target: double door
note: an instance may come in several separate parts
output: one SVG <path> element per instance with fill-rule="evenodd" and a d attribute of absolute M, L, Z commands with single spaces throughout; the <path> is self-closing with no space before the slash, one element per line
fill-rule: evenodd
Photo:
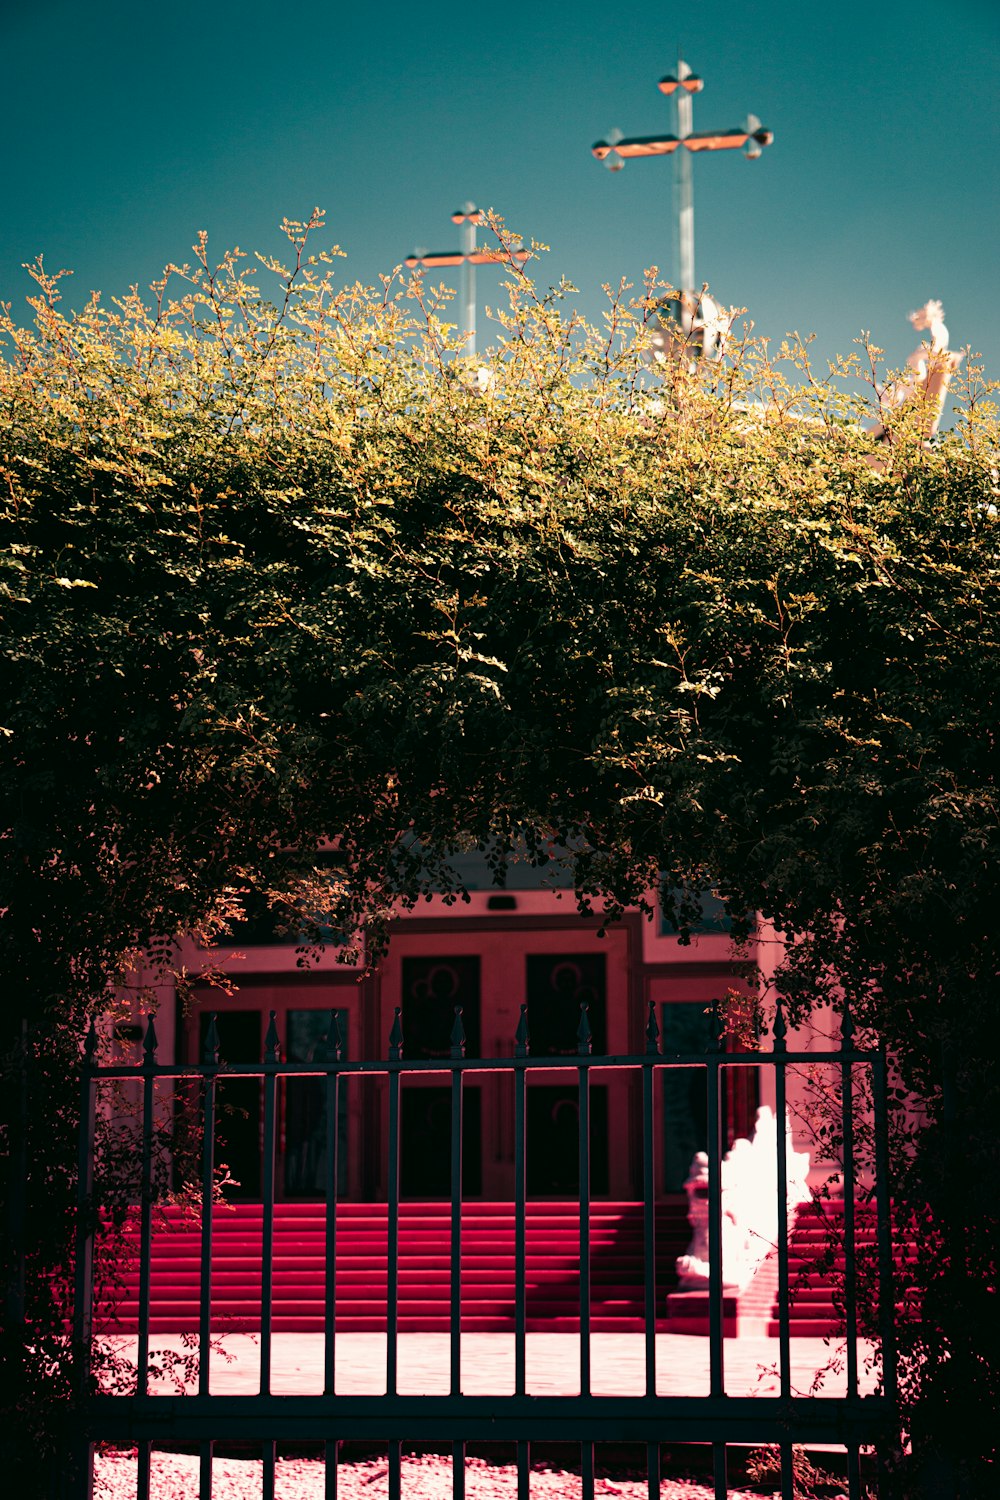
<path fill-rule="evenodd" d="M 384 1199 L 388 1184 L 387 1085 L 376 1064 L 384 1060 L 396 1006 L 401 1008 L 404 1060 L 440 1061 L 442 1069 L 405 1073 L 402 1081 L 400 1187 L 404 1200 L 447 1198 L 451 1189 L 451 1047 L 457 1007 L 460 1011 L 467 1059 L 512 1057 L 521 1004 L 528 1006 L 531 1056 L 566 1060 L 566 1068 L 529 1072 L 526 1101 L 526 1184 L 529 1198 L 573 1198 L 579 1191 L 577 1028 L 585 1004 L 596 1056 L 628 1049 L 628 934 L 619 931 L 602 940 L 579 928 L 518 933 L 485 932 L 403 933 L 395 937 L 377 980 L 310 987 L 289 976 L 258 984 L 244 983 L 233 1001 L 217 1003 L 206 993 L 183 1029 L 186 1058 L 193 1062 L 203 1051 L 210 1010 L 218 1007 L 222 1062 L 256 1064 L 262 1057 L 270 1010 L 274 1008 L 284 1057 L 308 1063 L 326 1036 L 331 1004 L 340 1009 L 345 1058 L 375 1063 L 371 1076 L 342 1076 L 338 1104 L 338 1191 L 344 1198 Z M 473 1199 L 509 1200 L 514 1195 L 514 1092 L 512 1072 L 468 1069 L 463 1084 L 463 1195 Z M 326 1181 L 326 1092 L 321 1078 L 279 1079 L 276 1196 L 290 1201 L 322 1197 Z M 221 1073 L 218 1086 L 216 1157 L 232 1200 L 259 1198 L 262 1180 L 263 1089 L 260 1080 Z M 591 1193 L 625 1199 L 631 1192 L 628 1078 L 595 1068 L 590 1085 Z"/>
<path fill-rule="evenodd" d="M 402 935 L 394 941 L 384 967 L 380 989 L 382 1029 L 389 1025 L 396 1005 L 401 1007 L 404 1058 L 442 1062 L 442 1072 L 404 1075 L 401 1097 L 401 1191 L 404 1198 L 447 1198 L 451 1185 L 452 1087 L 447 1071 L 457 1008 L 460 1012 L 467 1059 L 512 1057 L 521 1004 L 527 1004 L 531 1057 L 565 1058 L 570 1067 L 529 1072 L 526 1099 L 526 1185 L 529 1198 L 574 1198 L 579 1192 L 579 1095 L 575 1059 L 582 1004 L 586 1006 L 595 1055 L 627 1050 L 627 935 L 619 932 L 604 940 L 577 931 L 565 932 L 450 934 L 447 944 L 437 935 Z M 511 1072 L 466 1070 L 463 1088 L 463 1192 L 466 1197 L 507 1200 L 514 1194 L 514 1090 Z M 595 1196 L 628 1196 L 628 1110 L 624 1105 L 627 1080 L 596 1069 L 590 1087 L 590 1189 Z M 381 1169 L 387 1168 L 387 1147 L 381 1151 Z"/>

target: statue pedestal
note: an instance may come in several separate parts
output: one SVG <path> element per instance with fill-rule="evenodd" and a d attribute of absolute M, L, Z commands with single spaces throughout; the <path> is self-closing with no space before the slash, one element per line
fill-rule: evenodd
<path fill-rule="evenodd" d="M 724 1337 L 752 1336 L 768 1337 L 776 1315 L 779 1270 L 777 1253 L 772 1252 L 763 1261 L 751 1281 L 745 1287 L 723 1287 Z M 708 1336 L 710 1332 L 709 1311 L 709 1292 L 706 1286 L 675 1290 L 665 1298 L 664 1332 Z"/>

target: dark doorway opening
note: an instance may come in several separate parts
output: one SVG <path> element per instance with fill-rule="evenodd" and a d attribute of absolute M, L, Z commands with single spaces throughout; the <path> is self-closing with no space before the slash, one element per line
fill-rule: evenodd
<path fill-rule="evenodd" d="M 529 1082 L 526 1094 L 526 1184 L 528 1195 L 536 1198 L 577 1196 L 579 1192 L 579 1095 L 576 1084 L 537 1084 Z M 591 1194 L 607 1195 L 609 1178 L 608 1143 L 608 1089 L 600 1085 L 590 1085 L 590 1178 Z"/>

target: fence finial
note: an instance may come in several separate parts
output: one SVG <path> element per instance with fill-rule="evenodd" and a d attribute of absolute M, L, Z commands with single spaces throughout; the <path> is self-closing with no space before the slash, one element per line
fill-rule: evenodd
<path fill-rule="evenodd" d="M 586 1002 L 581 1002 L 580 1007 L 581 1016 L 577 1032 L 577 1054 L 582 1055 L 589 1055 L 592 1051 L 592 1033 L 588 1016 L 589 1007 Z"/>
<path fill-rule="evenodd" d="M 772 1031 L 773 1039 L 772 1050 L 777 1053 L 782 1053 L 787 1050 L 786 1046 L 787 1026 L 784 1015 L 783 1004 L 779 994 L 775 1002 L 775 1013 Z"/>
<path fill-rule="evenodd" d="M 465 1057 L 466 1047 L 466 1035 L 462 1021 L 463 1007 L 455 1005 L 454 1010 L 455 1018 L 450 1037 L 452 1059 L 460 1059 Z"/>
<path fill-rule="evenodd" d="M 269 1011 L 270 1020 L 265 1039 L 264 1063 L 277 1063 L 279 1059 L 280 1040 L 276 1024 L 276 1013 L 273 1009 Z"/>
<path fill-rule="evenodd" d="M 645 1050 L 647 1055 L 658 1055 L 660 1050 L 659 1043 L 660 1029 L 655 1016 L 655 1002 L 651 1001 L 648 1004 L 648 1017 L 645 1032 Z"/>
<path fill-rule="evenodd" d="M 328 1013 L 327 1031 L 320 1038 L 313 1050 L 313 1061 L 320 1063 L 340 1062 L 342 1057 L 343 1039 L 340 1023 L 341 1011 L 332 1007 Z"/>
<path fill-rule="evenodd" d="M 143 1043 L 146 1065 L 154 1065 L 156 1061 L 156 1054 L 158 1046 L 158 1040 L 155 1029 L 153 1014 L 149 1013 L 146 1030 Z"/>
<path fill-rule="evenodd" d="M 220 1041 L 217 1023 L 217 1013 L 212 1011 L 203 1046 L 202 1063 L 209 1066 L 217 1066 L 219 1062 L 220 1048 Z"/>
<path fill-rule="evenodd" d="M 530 1037 L 527 1019 L 527 1005 L 522 1003 L 520 1007 L 520 1015 L 515 1035 L 515 1057 L 525 1057 L 529 1056 Z"/>
<path fill-rule="evenodd" d="M 92 1066 L 97 1052 L 98 1039 L 94 1017 L 92 1015 L 84 1042 L 84 1061 L 86 1066 Z"/>
<path fill-rule="evenodd" d="M 848 1051 L 852 1048 L 855 1029 L 851 1010 L 849 997 L 844 996 L 840 1025 L 842 1050 Z"/>
<path fill-rule="evenodd" d="M 394 1018 L 389 1038 L 389 1061 L 401 1060 L 403 1055 L 403 1035 L 401 1021 L 401 1007 L 397 1006 L 394 1010 Z"/>

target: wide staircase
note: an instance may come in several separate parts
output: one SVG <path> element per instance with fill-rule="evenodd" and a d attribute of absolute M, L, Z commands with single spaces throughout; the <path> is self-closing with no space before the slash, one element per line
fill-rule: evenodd
<path fill-rule="evenodd" d="M 789 1330 L 792 1337 L 827 1337 L 843 1333 L 844 1251 L 843 1203 L 836 1200 L 819 1200 L 798 1208 L 792 1223 L 788 1254 Z M 772 1250 L 743 1291 L 725 1290 L 723 1297 L 723 1325 L 726 1336 L 780 1336 L 778 1251 Z M 877 1231 L 874 1210 L 866 1204 L 855 1204 L 855 1232 L 856 1292 L 859 1332 L 874 1325 L 877 1252 Z M 698 1289 L 667 1293 L 663 1329 L 671 1333 L 705 1336 L 710 1330 L 708 1290 Z M 897 1261 L 906 1253 L 906 1246 L 896 1248 Z"/>
<path fill-rule="evenodd" d="M 579 1327 L 579 1205 L 574 1202 L 531 1202 L 526 1213 L 526 1327 L 530 1331 L 576 1332 Z M 643 1207 L 640 1203 L 598 1202 L 591 1207 L 591 1327 L 594 1332 L 642 1332 L 644 1287 Z M 462 1208 L 462 1329 L 471 1333 L 514 1329 L 515 1225 L 512 1203 L 468 1203 Z M 326 1213 L 323 1204 L 279 1204 L 274 1211 L 273 1329 L 277 1332 L 323 1332 L 326 1285 Z M 451 1205 L 425 1201 L 400 1205 L 398 1327 L 401 1332 L 449 1330 Z M 387 1292 L 387 1209 L 384 1203 L 344 1203 L 337 1206 L 336 1325 L 338 1331 L 385 1331 Z M 260 1327 L 263 1210 L 260 1205 L 238 1204 L 213 1210 L 211 1288 L 213 1331 L 251 1330 Z M 201 1274 L 201 1231 L 198 1217 L 180 1208 L 158 1209 L 152 1240 L 150 1332 L 183 1333 L 198 1327 Z M 656 1279 L 658 1312 L 676 1282 L 675 1261 L 690 1239 L 685 1203 L 658 1204 L 656 1211 Z M 130 1229 L 136 1253 L 120 1271 L 120 1286 L 102 1299 L 97 1318 L 103 1332 L 136 1332 L 138 1305 L 137 1225 Z"/>

